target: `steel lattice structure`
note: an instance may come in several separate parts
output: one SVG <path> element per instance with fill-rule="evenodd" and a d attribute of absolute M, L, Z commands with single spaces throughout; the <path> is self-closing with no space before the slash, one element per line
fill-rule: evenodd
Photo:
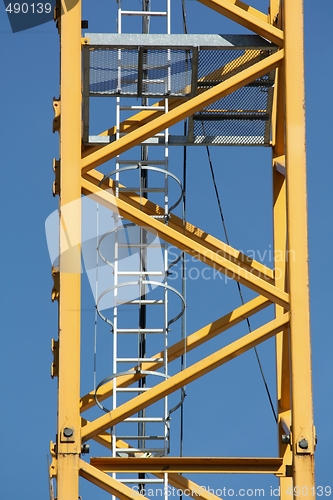
<path fill-rule="evenodd" d="M 59 195 L 60 217 L 60 265 L 53 270 L 54 283 L 53 296 L 59 307 L 59 339 L 53 342 L 54 361 L 51 373 L 58 378 L 58 426 L 57 441 L 51 446 L 52 454 L 50 476 L 57 479 L 57 500 L 77 500 L 79 496 L 79 476 L 121 499 L 137 499 L 137 493 L 108 474 L 119 472 L 151 473 L 158 477 L 168 470 L 168 482 L 177 488 L 196 491 L 196 485 L 182 474 L 197 472 L 270 473 L 280 477 L 281 497 L 286 498 L 285 492 L 290 485 L 298 486 L 295 496 L 302 498 L 305 490 L 314 493 L 314 456 L 316 436 L 313 421 L 309 313 L 304 95 L 303 40 L 303 0 L 270 0 L 268 16 L 238 0 L 198 0 L 210 9 L 237 22 L 274 45 L 274 50 L 262 58 L 255 49 L 245 64 L 241 55 L 236 61 L 236 71 L 230 70 L 226 78 L 212 81 L 212 74 L 196 77 L 200 84 L 195 91 L 185 96 L 169 98 L 169 109 L 162 113 L 158 110 L 140 111 L 121 124 L 124 133 L 114 140 L 99 144 L 82 143 L 82 52 L 91 46 L 90 38 L 81 36 L 81 0 L 75 0 L 66 8 L 59 1 L 55 12 L 61 43 L 61 99 L 54 102 L 55 113 L 54 128 L 60 134 L 60 160 L 54 162 L 55 176 L 54 193 Z M 258 296 L 211 324 L 191 334 L 186 341 L 186 349 L 190 351 L 273 303 L 275 307 L 275 319 L 158 384 L 91 422 L 80 417 L 82 413 L 96 404 L 94 391 L 80 395 L 81 252 L 77 242 L 81 242 L 81 208 L 77 203 L 64 222 L 62 208 L 80 198 L 88 194 L 135 225 L 152 229 L 162 239 L 256 292 Z M 102 164 L 151 138 L 180 121 L 205 113 L 205 119 L 210 121 L 211 105 L 273 72 L 275 78 L 271 114 L 271 138 L 273 181 L 274 250 L 285 257 L 274 262 L 274 269 L 269 268 L 188 223 L 184 227 L 181 219 L 173 215 L 167 224 L 152 215 L 161 213 L 162 208 L 134 192 L 124 191 L 116 199 L 110 192 L 116 182 L 109 178 L 102 185 L 103 175 L 96 169 Z M 85 443 L 94 440 L 110 448 L 109 429 L 145 408 L 273 336 L 276 340 L 277 354 L 279 456 L 270 458 L 182 457 L 92 457 L 89 462 L 82 457 Z M 123 376 L 117 380 L 118 387 L 128 387 L 142 377 L 138 371 Z M 168 362 L 178 358 L 184 353 L 184 345 L 179 342 L 168 347 Z M 101 386 L 99 397 L 100 402 L 112 394 L 112 382 Z M 213 494 L 201 490 L 196 497 L 202 500 L 213 499 Z M 159 361 L 151 361 L 149 371 L 158 370 L 161 365 Z M 111 137 L 115 131 L 112 127 L 101 135 Z M 293 251 L 297 258 L 287 259 L 287 251 Z M 129 445 L 123 441 L 118 447 L 124 448 Z"/>

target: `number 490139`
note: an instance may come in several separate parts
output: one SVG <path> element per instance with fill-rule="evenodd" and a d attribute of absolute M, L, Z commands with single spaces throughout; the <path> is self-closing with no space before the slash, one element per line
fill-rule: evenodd
<path fill-rule="evenodd" d="M 49 14 L 51 11 L 52 7 L 50 3 L 42 3 L 42 2 L 27 4 L 29 3 L 23 3 L 21 4 L 17 2 L 15 3 L 9 3 L 6 8 L 6 11 L 11 14 L 20 14 L 18 13 L 26 14 L 30 13 L 31 14 L 42 14 L 44 13 Z"/>

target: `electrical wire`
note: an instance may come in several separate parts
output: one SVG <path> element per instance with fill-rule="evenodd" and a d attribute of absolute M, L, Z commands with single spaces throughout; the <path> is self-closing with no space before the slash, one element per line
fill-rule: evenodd
<path fill-rule="evenodd" d="M 229 246 L 230 244 L 221 202 L 216 182 L 212 160 L 209 147 L 210 146 L 206 145 L 206 151 L 216 197 L 226 242 Z M 276 413 L 270 392 L 263 369 L 262 365 L 257 348 L 254 346 L 254 350 L 257 361 L 261 375 L 267 395 L 272 412 L 276 423 L 278 422 L 277 414 Z M 188 34 L 187 24 L 186 5 L 185 0 L 181 0 L 182 7 L 183 29 L 184 34 Z M 242 305 L 244 305 L 244 300 L 240 283 L 236 282 L 238 291 Z M 253 332 L 252 331 L 251 324 L 249 318 L 246 318 L 246 321 L 249 333 Z M 185 169 L 186 157 L 186 145 L 184 148 L 184 167 Z M 203 132 L 205 136 L 204 124 L 202 122 Z M 186 131 L 186 121 L 184 130 Z"/>
<path fill-rule="evenodd" d="M 98 274 L 99 266 L 98 243 L 98 239 L 99 219 L 98 204 L 96 201 L 96 259 L 95 282 L 95 299 L 96 305 L 95 305 L 94 328 L 94 348 L 93 371 L 93 382 L 94 392 L 96 391 L 97 381 L 97 340 L 98 318 L 97 302 L 98 294 Z"/>
<path fill-rule="evenodd" d="M 183 220 L 183 228 L 184 234 L 186 227 L 186 201 L 187 167 L 187 148 L 185 144 L 183 151 Z M 185 369 L 186 367 L 187 348 L 186 343 L 186 312 L 185 310 L 182 320 L 182 336 L 184 348 L 184 352 L 181 358 L 181 371 Z M 186 305 L 186 257 L 184 251 L 182 254 L 182 295 Z M 180 418 L 180 456 L 183 456 L 184 425 L 184 406 L 182 403 L 180 411 L 181 411 Z M 181 388 L 181 398 L 184 402 L 186 395 L 186 386 Z M 187 137 L 187 123 L 188 122 L 184 121 L 184 136 Z M 186 22 L 186 15 L 185 20 Z"/>
<path fill-rule="evenodd" d="M 184 34 L 188 34 L 187 26 L 187 22 L 186 7 L 185 0 L 183 0 L 181 1 L 182 5 L 182 9 L 183 27 L 183 32 Z"/>
<path fill-rule="evenodd" d="M 230 243 L 227 231 L 226 224 L 222 208 L 222 206 L 219 194 L 215 177 L 213 165 L 211 157 L 210 152 L 209 146 L 206 147 L 207 156 L 211 174 L 215 192 L 216 197 L 219 209 L 221 219 L 226 242 L 229 246 Z M 254 350 L 258 364 L 261 375 L 273 414 L 275 420 L 277 424 L 278 421 L 277 416 L 269 389 L 260 359 L 258 351 L 255 345 Z M 238 290 L 242 305 L 244 305 L 244 300 L 240 283 L 236 282 Z M 249 318 L 246 318 L 246 321 L 249 333 L 253 331 L 252 330 Z M 202 123 L 203 130 L 204 132 L 204 127 Z"/>
<path fill-rule="evenodd" d="M 186 192 L 187 170 L 187 148 L 185 144 L 183 151 L 183 191 L 182 189 L 183 199 L 182 214 L 183 230 L 185 233 L 186 225 Z M 186 395 L 186 385 L 181 390 L 180 419 L 180 456 L 183 457 L 184 428 L 184 402 Z M 186 366 L 186 312 L 185 310 L 182 319 L 182 339 L 184 343 L 184 351 L 180 361 L 181 365 L 180 368 L 182 372 Z M 186 303 L 186 257 L 184 252 L 182 252 L 182 294 Z M 183 34 L 188 34 L 187 28 L 186 9 L 185 0 L 181 1 L 182 6 Z M 184 136 L 187 137 L 187 122 L 185 119 L 184 124 Z M 180 500 L 182 500 L 184 496 L 180 495 Z"/>

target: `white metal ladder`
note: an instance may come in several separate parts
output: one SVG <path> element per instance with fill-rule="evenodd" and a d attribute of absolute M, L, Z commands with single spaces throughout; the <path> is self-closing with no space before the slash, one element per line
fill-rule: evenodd
<path fill-rule="evenodd" d="M 139 229 L 139 238 L 132 238 L 130 242 L 124 242 L 120 231 L 126 230 L 119 224 L 120 228 L 115 237 L 113 341 L 113 374 L 125 373 L 128 366 L 140 366 L 144 376 L 138 386 L 117 387 L 117 375 L 113 379 L 112 409 L 114 409 L 129 398 L 148 391 L 155 374 L 144 368 L 152 363 L 161 363 L 161 369 L 155 375 L 155 379 L 164 380 L 168 375 L 167 359 L 168 337 L 168 247 L 164 243 L 164 269 L 149 269 L 149 252 L 145 230 Z M 168 399 L 164 398 L 161 404 L 157 405 L 156 413 L 151 414 L 143 410 L 112 428 L 112 456 L 132 456 L 143 457 L 168 455 L 169 449 L 169 432 Z M 167 129 L 154 137 L 163 142 L 163 155 L 153 160 L 148 159 L 148 143 L 141 149 L 141 159 L 125 159 L 123 155 L 117 157 L 115 171 L 116 197 L 122 191 L 137 191 L 142 199 L 148 197 L 150 193 L 161 193 L 164 198 L 164 214 L 156 216 L 162 218 L 167 222 L 169 216 L 168 171 L 169 145 L 169 134 Z M 142 32 L 148 32 L 151 18 L 164 17 L 166 21 L 165 32 L 170 35 L 170 0 L 165 0 L 165 11 L 139 10 L 135 11 L 122 9 L 125 0 L 118 0 L 117 32 L 122 33 L 125 20 L 130 16 L 142 21 Z M 138 315 L 144 309 L 145 318 L 152 308 L 163 308 L 163 313 L 159 317 L 160 324 L 143 328 L 123 325 L 122 310 L 137 306 Z M 156 110 L 168 112 L 168 99 L 164 98 L 164 103 L 158 107 L 150 105 L 147 97 L 143 99 L 141 105 L 124 105 L 124 97 L 117 96 L 116 101 L 116 141 L 122 136 L 120 125 L 126 112 L 131 111 Z M 142 180 L 137 187 L 121 187 L 123 172 L 138 168 L 141 176 L 143 170 L 148 175 L 149 171 L 158 172 L 162 184 L 153 186 L 143 185 Z M 112 475 L 121 482 L 131 485 L 138 485 L 139 490 L 147 484 L 163 484 L 166 499 L 168 475 L 164 473 L 163 478 L 148 478 L 143 474 L 139 474 L 135 477 L 122 477 L 118 474 Z M 140 269 L 122 269 L 120 255 L 123 250 L 136 251 L 140 254 Z M 132 339 L 133 334 L 137 336 L 138 348 L 138 356 L 130 356 L 119 352 L 123 336 Z M 141 347 L 149 344 L 151 336 L 158 336 L 161 340 L 163 356 L 158 358 L 152 357 Z M 123 299 L 120 291 L 127 283 L 137 283 L 140 290 L 139 297 Z M 160 293 L 157 298 L 147 298 L 146 294 L 150 281 L 159 280 Z M 122 52 L 118 50 L 118 89 L 121 85 Z M 148 86 L 152 83 L 159 83 L 144 77 L 142 84 Z M 150 9 L 150 1 L 142 1 L 142 8 Z M 170 88 L 170 72 L 169 70 L 166 85 Z M 154 153 L 161 152 L 161 148 L 154 147 Z M 132 432 L 134 424 L 137 432 Z M 128 443 L 122 447 L 121 441 Z"/>

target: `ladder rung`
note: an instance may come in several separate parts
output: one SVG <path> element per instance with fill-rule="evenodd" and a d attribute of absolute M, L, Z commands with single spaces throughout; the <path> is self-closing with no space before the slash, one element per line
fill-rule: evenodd
<path fill-rule="evenodd" d="M 165 436 L 140 436 L 126 435 L 116 436 L 117 439 L 128 440 L 138 440 L 142 439 L 147 440 L 164 440 L 165 438 Z"/>
<path fill-rule="evenodd" d="M 125 160 L 117 159 L 117 163 L 119 164 L 126 165 L 138 165 L 139 163 L 143 166 L 148 166 L 165 165 L 167 161 L 163 160 L 151 160 L 147 161 L 135 160 Z"/>
<path fill-rule="evenodd" d="M 158 106 L 150 105 L 144 106 L 134 105 L 132 106 L 120 106 L 120 110 L 146 110 L 159 111 L 163 111 L 165 110 L 165 106 Z"/>
<path fill-rule="evenodd" d="M 146 388 L 140 388 L 136 387 L 138 388 L 119 388 L 115 391 L 118 393 L 119 392 L 145 392 L 150 389 L 150 387 Z"/>
<path fill-rule="evenodd" d="M 165 302 L 161 299 L 162 300 L 148 300 L 144 299 L 146 300 L 141 300 L 123 301 L 116 301 L 117 305 L 163 305 L 164 303 Z"/>
<path fill-rule="evenodd" d="M 150 244 L 128 243 L 118 243 L 118 247 L 121 248 L 158 248 L 162 247 L 162 244 Z"/>
<path fill-rule="evenodd" d="M 161 16 L 165 17 L 167 16 L 167 12 L 149 11 L 136 11 L 122 10 L 121 13 L 121 15 L 136 16 Z"/>
<path fill-rule="evenodd" d="M 126 192 L 130 192 L 132 191 L 137 192 L 141 191 L 146 193 L 153 192 L 165 192 L 165 188 L 148 187 L 144 188 L 134 187 L 119 187 L 119 191 Z"/>
<path fill-rule="evenodd" d="M 117 478 L 118 481 L 124 484 L 128 483 L 130 484 L 137 483 L 135 484 L 140 484 L 144 482 L 146 485 L 146 483 L 155 484 L 160 484 L 164 482 L 164 480 L 162 479 L 150 479 L 138 480 L 138 478 L 134 479 L 123 479 Z M 128 453 L 128 448 L 127 451 Z"/>
<path fill-rule="evenodd" d="M 140 275 L 156 276 L 165 275 L 165 272 L 157 271 L 118 271 L 117 274 L 121 276 L 142 276 Z"/>
<path fill-rule="evenodd" d="M 130 417 L 126 419 L 122 422 L 163 422 L 166 420 L 162 417 Z"/>
<path fill-rule="evenodd" d="M 129 357 L 127 358 L 116 358 L 116 361 L 119 362 L 129 362 L 133 363 L 140 362 L 144 363 L 147 362 L 163 362 L 164 359 L 162 358 L 147 358 Z M 119 390 L 118 388 L 117 390 Z"/>
<path fill-rule="evenodd" d="M 165 135 L 164 131 L 163 133 L 157 134 L 156 134 L 149 139 L 153 139 L 155 137 L 163 137 L 163 139 Z M 119 137 L 124 137 L 128 135 L 128 132 L 121 132 L 120 134 L 119 132 Z M 149 140 L 148 138 L 147 140 Z"/>
<path fill-rule="evenodd" d="M 142 333 L 153 334 L 158 334 L 163 333 L 166 331 L 163 329 L 151 329 L 147 328 L 141 329 L 135 328 L 137 329 L 129 329 L 124 328 L 120 329 L 115 329 L 115 332 L 113 333 L 126 334 L 130 334 L 134 333 L 139 334 L 139 333 L 144 334 Z"/>
<path fill-rule="evenodd" d="M 118 448 L 116 449 L 117 453 L 125 453 L 123 452 L 130 453 L 154 453 L 164 450 L 164 448 L 134 448 L 130 447 L 132 448 Z"/>
<path fill-rule="evenodd" d="M 141 142 L 141 144 L 165 144 L 165 140 L 164 137 L 160 138 L 155 136 L 153 136 Z"/>

